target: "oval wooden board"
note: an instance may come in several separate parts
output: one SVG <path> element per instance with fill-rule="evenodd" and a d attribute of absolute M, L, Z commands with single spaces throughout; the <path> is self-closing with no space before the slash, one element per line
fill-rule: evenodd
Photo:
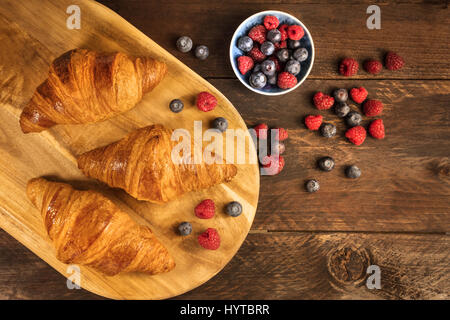
<path fill-rule="evenodd" d="M 30 178 L 38 176 L 53 176 L 77 186 L 93 188 L 104 192 L 131 214 L 138 223 L 148 224 L 173 255 L 177 265 L 174 270 L 166 274 L 151 276 L 136 273 L 107 277 L 87 268 L 81 267 L 81 287 L 106 297 L 121 299 L 162 299 L 179 295 L 204 283 L 220 271 L 235 254 L 246 237 L 255 215 L 259 191 L 259 172 L 257 164 L 239 164 L 237 177 L 230 183 L 219 185 L 206 191 L 191 193 L 175 201 L 162 206 L 137 201 L 119 190 L 108 189 L 102 184 L 85 178 L 76 167 L 75 155 L 119 139 L 133 129 L 154 123 L 161 123 L 172 128 L 185 128 L 193 132 L 193 120 L 202 120 L 204 130 L 213 118 L 224 115 L 229 121 L 231 129 L 242 129 L 239 139 L 247 139 L 246 157 L 256 153 L 243 119 L 228 100 L 215 88 L 115 13 L 99 4 L 88 0 L 76 1 L 81 9 L 81 30 L 70 30 L 66 28 L 66 9 L 73 1 L 13 1 L 3 1 L 0 10 L 0 38 L 2 45 L 0 56 L 0 114 L 2 122 L 0 135 L 0 226 L 66 277 L 71 276 L 67 272 L 67 266 L 56 259 L 39 214 L 26 197 L 25 186 Z M 46 78 L 48 67 L 52 60 L 64 52 L 77 47 L 106 51 L 120 51 L 135 55 L 148 55 L 167 61 L 169 73 L 159 86 L 131 111 L 99 124 L 73 126 L 58 126 L 44 133 L 23 135 L 18 124 L 19 114 L 37 86 Z M 197 244 L 196 236 L 208 227 L 216 227 L 221 234 L 222 244 L 218 251 L 204 250 Z M 194 206 L 205 197 L 215 199 L 218 208 L 216 216 L 210 220 L 196 219 L 193 213 Z M 213 92 L 220 102 L 214 111 L 206 113 L 199 112 L 194 105 L 195 95 L 201 91 Z M 236 199 L 243 204 L 244 212 L 239 218 L 232 218 L 223 213 L 223 204 Z M 194 233 L 187 237 L 176 236 L 175 228 L 182 221 L 192 221 Z M 185 100 L 185 108 L 181 114 L 175 114 L 168 111 L 168 104 L 174 97 Z"/>

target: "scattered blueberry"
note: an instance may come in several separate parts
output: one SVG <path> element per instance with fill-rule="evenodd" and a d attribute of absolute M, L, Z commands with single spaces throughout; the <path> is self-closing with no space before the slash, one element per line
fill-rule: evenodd
<path fill-rule="evenodd" d="M 221 117 L 220 117 L 213 119 L 213 128 L 217 129 L 222 132 L 225 132 L 228 127 L 228 122 L 225 118 Z"/>
<path fill-rule="evenodd" d="M 307 191 L 311 193 L 317 192 L 320 188 L 319 182 L 317 180 L 313 179 L 312 180 L 308 180 L 305 185 Z"/>
<path fill-rule="evenodd" d="M 325 123 L 321 125 L 320 130 L 321 135 L 325 137 L 330 138 L 336 135 L 336 126 L 330 123 Z"/>
<path fill-rule="evenodd" d="M 205 60 L 209 55 L 209 50 L 207 46 L 203 45 L 200 45 L 196 47 L 195 51 L 195 55 L 198 59 L 203 60 Z"/>
<path fill-rule="evenodd" d="M 182 101 L 178 99 L 175 99 L 170 102 L 169 107 L 172 112 L 177 113 L 181 112 L 183 109 L 184 105 Z"/>
<path fill-rule="evenodd" d="M 299 74 L 301 69 L 300 63 L 296 60 L 291 59 L 286 63 L 285 70 L 286 71 L 294 75 L 295 76 Z"/>
<path fill-rule="evenodd" d="M 346 89 L 342 89 L 342 88 L 334 91 L 334 97 L 337 102 L 346 102 L 348 99 L 348 91 Z"/>
<path fill-rule="evenodd" d="M 185 53 L 190 51 L 192 49 L 193 43 L 191 38 L 186 36 L 181 36 L 183 37 L 178 38 L 176 44 L 177 49 L 181 52 Z"/>
<path fill-rule="evenodd" d="M 276 43 L 281 41 L 281 32 L 277 29 L 273 29 L 267 32 L 267 40 L 271 41 L 272 43 Z"/>
<path fill-rule="evenodd" d="M 250 85 L 255 88 L 259 88 L 258 89 L 262 88 L 266 85 L 267 81 L 267 79 L 263 72 L 257 72 L 256 73 L 252 73 L 249 79 Z"/>
<path fill-rule="evenodd" d="M 188 222 L 183 222 L 178 226 L 178 230 L 181 235 L 186 236 L 190 234 L 191 234 L 192 230 L 192 225 Z"/>
<path fill-rule="evenodd" d="M 246 36 L 244 36 L 238 39 L 238 45 L 239 49 L 240 49 L 245 52 L 250 52 L 253 47 L 253 41 L 250 37 Z"/>
<path fill-rule="evenodd" d="M 293 58 L 300 62 L 307 60 L 308 56 L 308 52 L 306 48 L 299 48 L 295 50 L 292 55 Z"/>
<path fill-rule="evenodd" d="M 269 56 L 273 54 L 275 50 L 275 47 L 273 43 L 269 41 L 265 41 L 267 42 L 262 43 L 260 49 L 260 50 L 264 55 Z"/>
<path fill-rule="evenodd" d="M 347 125 L 351 127 L 353 127 L 357 126 L 361 123 L 362 119 L 362 118 L 361 114 L 355 111 L 350 111 L 352 112 L 349 112 L 345 119 Z"/>
<path fill-rule="evenodd" d="M 277 75 L 275 74 L 267 77 L 269 78 L 267 79 L 268 83 L 272 85 L 276 85 L 277 83 Z"/>
<path fill-rule="evenodd" d="M 355 179 L 360 177 L 361 175 L 361 171 L 357 166 L 353 165 L 352 165 L 348 167 L 347 167 L 345 171 L 347 177 L 350 178 Z"/>
<path fill-rule="evenodd" d="M 346 117 L 351 110 L 347 103 L 345 102 L 339 102 L 335 107 L 335 112 L 338 117 L 342 118 Z"/>
<path fill-rule="evenodd" d="M 301 45 L 300 40 L 294 40 L 288 39 L 288 48 L 293 49 L 299 48 Z"/>
<path fill-rule="evenodd" d="M 232 201 L 226 205 L 226 213 L 231 216 L 234 217 L 241 215 L 242 211 L 242 206 L 240 203 L 236 201 Z"/>
<path fill-rule="evenodd" d="M 275 61 L 268 59 L 261 63 L 261 70 L 266 76 L 270 76 L 275 75 L 276 69 Z"/>
<path fill-rule="evenodd" d="M 284 48 L 278 51 L 277 51 L 276 55 L 278 59 L 280 62 L 284 62 L 288 61 L 289 57 L 290 57 L 289 50 Z"/>
<path fill-rule="evenodd" d="M 328 157 L 324 157 L 320 159 L 319 158 L 318 164 L 319 168 L 324 171 L 330 171 L 334 168 L 335 164 L 334 159 L 330 157 L 326 156 Z"/>

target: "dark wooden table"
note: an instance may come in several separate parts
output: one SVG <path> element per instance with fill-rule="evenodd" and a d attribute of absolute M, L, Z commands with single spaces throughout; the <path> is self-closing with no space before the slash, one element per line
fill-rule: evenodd
<path fill-rule="evenodd" d="M 251 232 L 236 256 L 218 275 L 202 286 L 177 298 L 182 299 L 426 299 L 448 299 L 450 295 L 450 70 L 450 12 L 447 1 L 390 1 L 381 4 L 381 30 L 368 30 L 366 26 L 366 9 L 373 1 L 288 0 L 284 1 L 214 1 L 186 0 L 182 1 L 102 0 L 101 2 L 119 14 L 208 80 L 226 95 L 240 112 L 249 126 L 262 122 L 287 128 L 290 134 L 285 158 L 286 166 L 282 173 L 274 177 L 262 176 L 259 206 Z M 309 28 L 316 46 L 316 60 L 311 75 L 298 90 L 281 97 L 267 97 L 250 92 L 235 78 L 228 59 L 229 41 L 234 30 L 242 20 L 254 13 L 266 9 L 275 9 L 288 12 L 300 18 Z M 338 126 L 338 136 L 328 140 L 306 130 L 302 122 L 303 117 L 315 111 L 311 101 L 313 93 L 320 90 L 326 92 L 339 87 L 350 88 L 356 86 L 367 87 L 370 97 L 382 100 L 385 105 L 383 116 L 388 135 L 383 141 L 368 138 L 362 146 L 356 147 L 345 141 L 343 124 L 330 112 L 323 113 L 326 120 Z M 4 232 L 0 230 L 0 299 L 100 299 L 86 290 L 67 290 L 65 278 Z M 393 50 L 405 57 L 406 65 L 400 72 L 385 71 L 374 77 L 362 71 L 356 76 L 346 80 L 337 73 L 337 63 L 342 57 L 350 56 L 362 61 L 368 58 L 382 58 L 386 50 Z M 195 43 L 209 45 L 211 56 L 205 61 L 196 60 L 192 54 L 180 54 L 173 45 L 179 35 L 190 35 Z M 365 286 L 366 268 L 374 263 L 381 269 L 381 290 L 370 290 Z M 315 163 L 317 158 L 327 155 L 335 157 L 337 168 L 329 173 L 318 172 Z M 343 166 L 354 163 L 362 167 L 362 177 L 355 181 L 345 179 Z M 303 187 L 304 180 L 316 177 L 321 183 L 321 191 L 315 194 L 307 194 Z"/>

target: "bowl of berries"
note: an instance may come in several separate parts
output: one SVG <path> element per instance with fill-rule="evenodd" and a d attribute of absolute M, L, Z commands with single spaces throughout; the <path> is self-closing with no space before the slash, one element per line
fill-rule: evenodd
<path fill-rule="evenodd" d="M 279 95 L 287 93 L 299 87 L 309 74 L 312 68 L 314 60 L 314 44 L 310 33 L 303 23 L 295 17 L 285 12 L 269 10 L 257 13 L 244 20 L 235 31 L 231 40 L 230 49 L 230 59 L 231 65 L 238 79 L 249 89 L 260 94 L 269 95 Z"/>

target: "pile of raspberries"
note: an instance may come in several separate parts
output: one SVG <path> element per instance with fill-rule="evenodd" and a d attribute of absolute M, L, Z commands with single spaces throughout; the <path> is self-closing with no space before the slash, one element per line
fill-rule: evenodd
<path fill-rule="evenodd" d="M 300 73 L 301 64 L 307 60 L 309 52 L 306 48 L 301 47 L 300 39 L 304 36 L 304 29 L 299 25 L 290 25 L 284 24 L 280 25 L 278 18 L 274 16 L 269 15 L 264 18 L 264 22 L 251 28 L 246 36 L 239 38 L 237 44 L 238 48 L 246 54 L 237 58 L 238 67 L 241 74 L 245 75 L 251 72 L 248 80 L 250 85 L 254 88 L 261 89 L 268 85 L 277 86 L 282 89 L 294 88 L 298 81 L 296 76 Z"/>

